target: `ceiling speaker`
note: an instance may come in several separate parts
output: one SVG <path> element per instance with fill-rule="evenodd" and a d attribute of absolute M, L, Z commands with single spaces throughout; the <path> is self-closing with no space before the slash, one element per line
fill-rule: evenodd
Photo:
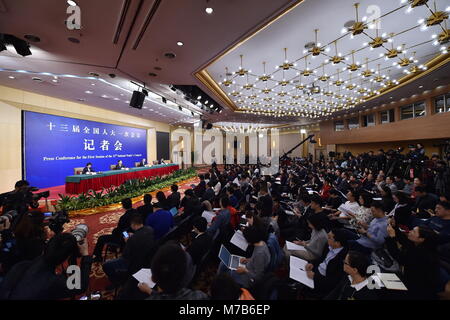
<path fill-rule="evenodd" d="M 132 97 L 130 101 L 130 106 L 134 108 L 141 109 L 142 109 L 145 98 L 145 94 L 143 92 L 135 91 L 134 90 Z"/>

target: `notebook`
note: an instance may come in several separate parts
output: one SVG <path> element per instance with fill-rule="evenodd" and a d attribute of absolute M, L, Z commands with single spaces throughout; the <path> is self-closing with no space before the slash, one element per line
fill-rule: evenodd
<path fill-rule="evenodd" d="M 229 251 L 227 250 L 225 246 L 222 245 L 219 252 L 219 257 L 222 262 L 231 270 L 235 270 L 239 267 L 243 267 L 246 265 L 241 264 L 240 260 L 244 257 L 235 255 L 231 255 Z"/>
<path fill-rule="evenodd" d="M 307 251 L 304 246 L 301 246 L 296 244 L 292 242 L 286 241 L 287 250 L 303 251 Z"/>
<path fill-rule="evenodd" d="M 409 290 L 406 287 L 397 275 L 393 273 L 378 273 L 376 274 L 387 289 L 394 290 L 402 290 L 404 291 Z"/>
<path fill-rule="evenodd" d="M 313 279 L 308 278 L 305 268 L 308 263 L 308 262 L 302 259 L 292 256 L 290 256 L 290 273 L 289 277 L 294 280 L 304 284 L 305 285 L 313 289 L 314 289 L 314 283 Z"/>

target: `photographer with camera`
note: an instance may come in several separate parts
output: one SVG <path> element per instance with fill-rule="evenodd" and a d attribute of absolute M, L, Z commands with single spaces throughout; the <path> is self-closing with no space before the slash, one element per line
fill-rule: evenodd
<path fill-rule="evenodd" d="M 26 260 L 33 260 L 42 254 L 46 244 L 47 236 L 44 225 L 44 215 L 38 211 L 32 211 L 25 214 L 19 222 L 10 232 L 9 239 L 11 244 L 10 247 L 2 247 L 5 253 L 2 258 L 2 268 L 5 273 L 17 263 Z M 9 217 L 7 220 L 9 224 Z"/>
<path fill-rule="evenodd" d="M 32 261 L 24 261 L 17 264 L 11 269 L 2 282 L 0 288 L 0 299 L 5 300 L 51 300 L 69 298 L 82 293 L 87 289 L 89 282 L 92 260 L 88 253 L 88 242 L 84 240 L 77 242 L 79 238 L 74 233 L 63 233 L 55 235 L 49 242 L 44 254 Z M 79 268 L 80 272 L 79 286 L 74 288 L 68 285 L 70 282 L 65 272 L 59 273 L 56 272 L 59 267 L 69 261 L 73 261 L 81 255 Z"/>

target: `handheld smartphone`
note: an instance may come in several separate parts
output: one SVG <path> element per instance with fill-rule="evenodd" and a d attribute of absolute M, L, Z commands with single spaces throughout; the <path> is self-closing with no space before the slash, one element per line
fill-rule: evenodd
<path fill-rule="evenodd" d="M 47 212 L 43 214 L 45 215 L 43 216 L 48 217 L 50 217 L 54 214 L 51 212 Z"/>
<path fill-rule="evenodd" d="M 125 231 L 124 230 L 123 235 L 126 239 L 127 238 L 129 237 L 129 234 Z"/>

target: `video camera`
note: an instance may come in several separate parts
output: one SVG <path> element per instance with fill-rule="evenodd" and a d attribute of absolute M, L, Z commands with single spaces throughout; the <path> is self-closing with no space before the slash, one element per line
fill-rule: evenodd
<path fill-rule="evenodd" d="M 44 225 L 48 226 L 50 230 L 51 230 L 56 234 L 60 234 L 63 230 L 63 225 L 66 223 L 70 222 L 70 220 L 66 211 L 59 211 L 57 212 L 50 212 L 44 213 L 45 218 L 44 219 Z"/>
<path fill-rule="evenodd" d="M 22 188 L 18 191 L 14 191 L 6 193 L 0 195 L 0 207 L 4 206 L 4 212 L 6 212 L 14 210 L 20 213 L 18 214 L 27 212 L 29 207 L 35 209 L 39 207 L 38 201 L 42 198 L 48 198 L 51 192 L 47 191 L 38 193 L 32 193 L 39 190 L 38 188 L 34 187 L 27 186 Z"/>

